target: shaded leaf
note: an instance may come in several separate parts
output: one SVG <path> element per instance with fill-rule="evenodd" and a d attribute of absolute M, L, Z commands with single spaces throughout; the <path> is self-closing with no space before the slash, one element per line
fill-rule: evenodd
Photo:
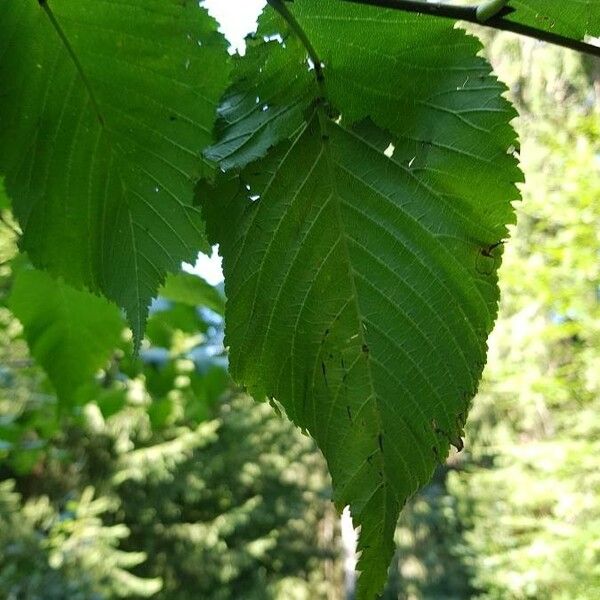
<path fill-rule="evenodd" d="M 1 176 L 0 178 L 0 211 L 10 208 L 10 202 L 6 194 L 6 192 L 3 178 Z"/>
<path fill-rule="evenodd" d="M 213 241 L 221 244 L 229 300 L 226 315 L 232 374 L 258 397 L 277 398 L 295 424 L 310 432 L 327 458 L 338 508 L 350 505 L 355 525 L 360 527 L 359 598 L 374 598 L 382 588 L 393 551 L 393 535 L 401 507 L 431 476 L 436 464 L 446 456 L 451 444 L 461 447 L 462 428 L 486 358 L 486 340 L 496 317 L 498 294 L 496 273 L 507 226 L 514 218 L 510 202 L 519 196 L 513 183 L 522 177 L 508 148 L 516 141 L 509 122 L 515 113 L 501 96 L 506 89 L 491 76 L 488 64 L 478 56 L 480 43 L 446 22 L 377 9 L 306 0 L 289 5 L 324 62 L 324 87 L 312 81 L 287 99 L 290 106 L 308 95 L 303 130 L 290 142 L 283 141 L 262 160 L 236 173 L 224 174 L 203 207 Z M 264 17 L 258 34 L 283 37 L 290 73 L 311 67 L 306 54 L 291 43 L 288 27 L 269 10 Z"/>
<path fill-rule="evenodd" d="M 274 39 L 264 42 L 259 32 L 259 39 L 248 39 L 246 56 L 235 61 L 234 76 L 235 82 L 228 91 L 219 108 L 218 142 L 205 151 L 205 158 L 218 163 L 222 170 L 239 169 L 262 157 L 279 142 L 292 137 L 301 127 L 303 120 L 303 110 L 310 99 L 306 97 L 306 90 L 311 88 L 312 76 L 305 67 L 306 61 L 298 41 L 294 38 L 288 39 L 292 51 Z M 290 69 L 292 56 L 297 60 L 296 69 Z M 297 99 L 290 103 L 290 98 Z"/>
<path fill-rule="evenodd" d="M 5 0 L 0 4 L 0 113 L 2 117 L 0 162 L 14 210 L 24 232 L 22 245 L 37 267 L 48 269 L 70 282 L 100 292 L 125 309 L 138 342 L 142 334 L 148 305 L 168 271 L 178 271 L 182 260 L 194 260 L 199 248 L 206 248 L 202 222 L 192 203 L 194 181 L 209 169 L 199 154 L 211 139 L 216 105 L 228 81 L 228 61 L 225 43 L 208 14 L 194 2 L 135 0 L 125 3 L 106 0 L 65 0 L 44 2 Z"/>

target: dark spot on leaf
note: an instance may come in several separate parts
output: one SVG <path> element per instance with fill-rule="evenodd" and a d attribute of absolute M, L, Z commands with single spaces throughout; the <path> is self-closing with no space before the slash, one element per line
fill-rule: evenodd
<path fill-rule="evenodd" d="M 328 386 L 327 376 L 326 371 L 326 367 L 324 362 L 322 361 L 321 360 L 321 365 L 323 376 L 326 386 Z"/>
<path fill-rule="evenodd" d="M 499 247 L 505 243 L 504 239 L 497 242 L 480 248 L 476 266 L 476 270 L 480 273 L 486 275 L 490 275 L 499 264 L 500 257 L 494 251 Z"/>
<path fill-rule="evenodd" d="M 306 410 L 306 406 L 308 398 L 308 377 L 305 373 L 303 384 L 303 412 L 307 411 Z"/>
<path fill-rule="evenodd" d="M 494 258 L 493 254 L 493 251 L 506 242 L 503 241 L 505 240 L 501 240 L 497 242 L 488 246 L 483 247 L 480 252 L 482 256 L 484 256 L 490 258 Z"/>
<path fill-rule="evenodd" d="M 450 441 L 451 445 L 455 447 L 458 452 L 461 452 L 464 448 L 464 443 L 461 437 L 457 435 L 457 437 L 451 440 Z"/>

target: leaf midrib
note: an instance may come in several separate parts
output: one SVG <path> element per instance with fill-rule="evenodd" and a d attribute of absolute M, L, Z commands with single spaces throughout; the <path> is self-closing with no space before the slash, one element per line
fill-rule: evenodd
<path fill-rule="evenodd" d="M 384 431 L 379 402 L 379 396 L 375 386 L 369 345 L 364 333 L 364 319 L 360 306 L 358 292 L 348 244 L 348 236 L 342 214 L 342 198 L 337 186 L 335 163 L 332 153 L 328 128 L 332 126 L 331 121 L 325 112 L 325 104 L 321 101 L 318 106 L 316 115 L 318 120 L 321 133 L 321 144 L 325 157 L 332 189 L 331 195 L 333 200 L 344 260 L 347 266 L 347 276 L 350 283 L 352 301 L 356 315 L 360 347 L 359 351 L 363 354 L 366 365 L 372 397 L 375 404 L 376 427 L 378 434 L 379 443 L 375 442 L 376 446 L 375 452 L 381 455 L 382 472 L 381 481 L 384 497 L 382 518 L 380 523 L 385 523 L 387 516 L 386 511 L 387 503 L 384 499 L 389 492 L 389 478 L 387 474 L 387 466 L 383 450 L 384 441 Z M 326 91 L 326 85 L 323 81 L 320 88 Z M 354 477 L 360 470 L 362 466 L 355 472 Z M 375 495 L 374 491 L 369 500 Z M 368 398 L 364 404 L 368 405 Z"/>
<path fill-rule="evenodd" d="M 92 84 L 73 46 L 50 7 L 47 0 L 40 4 L 50 23 L 75 68 L 79 80 L 85 89 L 95 114 L 100 136 L 104 135 L 107 142 L 107 149 L 110 155 L 110 162 L 113 166 L 117 178 L 126 212 L 124 216 L 130 232 L 135 276 L 134 284 L 137 318 L 130 314 L 134 331 L 142 332 L 145 317 L 141 299 L 142 292 L 141 269 L 138 259 L 138 248 L 137 235 L 134 229 L 134 220 L 129 204 L 129 199 L 132 195 L 140 199 L 168 226 L 163 215 L 159 213 L 151 203 L 134 189 L 130 188 L 122 172 L 122 165 L 125 161 L 126 156 L 114 136 L 123 136 L 130 144 L 139 145 L 137 140 L 110 128 Z M 180 198 L 165 185 L 149 174 L 142 166 L 135 162 L 135 167 L 141 171 L 159 186 L 181 206 L 194 229 L 201 233 L 189 217 L 188 210 L 194 208 L 183 203 Z M 102 285 L 106 285 L 104 261 L 105 251 L 104 246 L 105 240 L 103 235 L 100 239 L 101 248 L 100 253 L 101 257 L 100 262 L 102 270 L 100 274 L 95 273 L 92 267 L 92 279 Z M 168 228 L 189 252 L 189 246 L 172 226 Z M 193 154 L 191 150 L 182 146 L 169 138 L 162 136 L 167 142 L 184 151 Z M 166 160 L 150 150 L 143 149 L 173 168 Z M 188 176 L 177 168 L 177 172 L 186 177 Z M 121 112 L 116 106 L 110 109 Z M 104 228 L 106 218 L 103 211 Z M 103 202 L 103 210 L 107 203 Z M 126 118 L 131 116 L 123 113 Z M 161 245 L 162 250 L 168 255 Z"/>
<path fill-rule="evenodd" d="M 80 80 L 86 91 L 96 115 L 101 138 L 102 132 L 107 136 L 110 155 L 110 164 L 112 164 L 114 156 L 121 157 L 118 145 L 112 138 L 99 104 L 96 98 L 94 90 L 78 57 L 66 34 L 52 11 L 47 0 L 42 0 L 40 4 L 52 26 L 74 66 Z M 136 300 L 139 307 L 141 303 L 141 297 L 136 238 L 133 228 L 133 223 L 127 201 L 127 187 L 119 167 L 119 160 L 117 160 L 116 169 L 119 183 L 123 197 L 127 205 L 127 219 L 132 237 L 133 259 L 135 267 L 135 286 Z M 103 265 L 105 255 L 104 242 L 104 235 L 100 239 L 101 249 L 100 253 L 101 259 Z M 142 319 L 141 312 L 136 320 L 138 331 L 142 330 Z M 104 279 L 104 266 L 103 271 L 100 275 L 100 281 L 105 284 Z M 103 216 L 103 230 L 106 223 L 106 217 Z M 106 206 L 104 201 L 103 211 L 104 215 Z M 94 280 L 96 275 L 92 273 Z"/>
<path fill-rule="evenodd" d="M 81 81 L 85 87 L 101 127 L 104 127 L 104 117 L 101 111 L 93 89 L 85 71 L 74 49 L 67 36 L 50 7 L 48 0 L 39 0 L 39 4 L 46 15 L 53 29 L 54 29 L 67 53 L 73 63 Z"/>

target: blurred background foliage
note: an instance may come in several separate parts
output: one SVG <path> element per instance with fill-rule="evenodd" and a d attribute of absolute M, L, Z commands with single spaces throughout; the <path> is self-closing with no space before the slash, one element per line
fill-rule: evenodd
<path fill-rule="evenodd" d="M 25 334 L 15 312 L 24 322 L 36 316 L 19 308 L 17 288 L 33 276 L 26 259 L 15 252 L 18 234 L 5 203 L 0 200 L 0 598 L 10 600 L 153 598 L 162 600 L 223 599 L 341 600 L 349 596 L 338 516 L 331 509 L 329 482 L 324 464 L 312 443 L 267 405 L 253 402 L 228 379 L 223 337 L 223 293 L 199 278 L 184 273 L 170 278 L 152 307 L 146 340 L 138 357 L 132 356 L 131 341 L 123 328 L 104 368 L 89 377 L 75 358 L 46 350 Z M 511 243 L 506 245 L 501 277 L 502 297 L 500 319 L 490 342 L 490 361 L 468 425 L 465 451 L 451 456 L 432 481 L 406 508 L 397 531 L 397 548 L 385 599 L 600 599 L 600 64 L 568 52 L 510 36 L 486 34 L 489 55 L 519 109 L 520 155 L 527 178 Z M 77 393 L 64 402 L 50 368 L 55 360 L 73 361 Z M 85 298 L 71 299 L 74 316 Z"/>

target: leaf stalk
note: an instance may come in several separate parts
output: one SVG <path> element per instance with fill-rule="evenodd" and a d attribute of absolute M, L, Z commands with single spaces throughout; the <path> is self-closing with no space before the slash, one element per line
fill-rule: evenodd
<path fill-rule="evenodd" d="M 324 97 L 324 81 L 323 64 L 316 50 L 312 44 L 306 33 L 286 5 L 284 0 L 267 0 L 267 3 L 276 11 L 280 14 L 300 40 L 304 46 L 314 67 L 316 79 Z"/>
<path fill-rule="evenodd" d="M 298 37 L 305 48 L 310 60 L 313 64 L 316 79 L 319 90 L 319 96 L 317 99 L 316 110 L 323 141 L 328 141 L 328 130 L 327 126 L 328 120 L 325 109 L 327 102 L 327 98 L 324 71 L 323 72 L 324 65 L 312 43 L 304 30 L 293 14 L 286 5 L 284 0 L 267 0 L 267 2 L 273 9 L 279 13 Z"/>

